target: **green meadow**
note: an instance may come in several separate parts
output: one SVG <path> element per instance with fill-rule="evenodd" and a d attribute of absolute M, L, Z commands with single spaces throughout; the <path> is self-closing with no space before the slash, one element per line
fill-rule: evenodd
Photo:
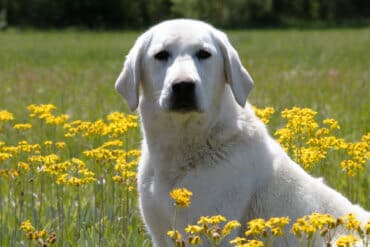
<path fill-rule="evenodd" d="M 56 233 L 56 246 L 151 246 L 149 238 L 145 233 L 137 209 L 137 191 L 125 188 L 125 183 L 114 183 L 111 174 L 117 172 L 114 168 L 115 163 L 107 158 L 105 165 L 98 168 L 93 166 L 101 164 L 84 156 L 83 152 L 100 146 L 116 138 L 109 136 L 76 136 L 73 140 L 66 138 L 63 126 L 49 126 L 39 119 L 29 117 L 27 107 L 31 104 L 52 104 L 56 106 L 55 114 L 68 114 L 69 122 L 78 120 L 94 122 L 102 118 L 108 126 L 107 115 L 113 112 L 130 113 L 124 101 L 114 90 L 114 82 L 122 68 L 124 58 L 140 33 L 139 31 L 112 32 L 64 31 L 23 31 L 11 29 L 0 33 L 0 111 L 7 110 L 15 115 L 13 120 L 0 122 L 0 141 L 5 146 L 17 145 L 19 141 L 26 140 L 30 143 L 39 143 L 42 156 L 56 152 L 62 161 L 77 157 L 85 162 L 87 167 L 96 174 L 94 184 L 71 187 L 54 183 L 55 177 L 46 174 L 40 175 L 38 168 L 14 178 L 0 173 L 0 246 L 33 246 L 33 242 L 19 229 L 22 222 L 29 219 L 36 229 L 46 229 L 49 233 Z M 273 107 L 276 112 L 272 116 L 268 125 L 272 135 L 286 123 L 280 116 L 282 110 L 296 106 L 310 108 L 318 112 L 317 121 L 328 118 L 336 119 L 341 127 L 335 132 L 337 136 L 354 142 L 370 131 L 370 27 L 361 29 L 285 30 L 243 30 L 227 31 L 231 42 L 238 51 L 243 63 L 254 79 L 255 86 L 248 100 L 258 108 Z M 331 150 L 326 160 L 319 163 L 311 172 L 316 176 L 324 177 L 327 183 L 366 208 L 370 209 L 370 166 L 368 160 L 355 177 L 349 177 L 341 170 L 340 163 L 344 156 Z M 123 144 L 115 146 L 114 153 L 119 149 L 127 151 L 140 147 L 139 128 L 130 127 L 128 132 L 117 137 L 123 139 Z M 17 162 L 27 160 L 29 154 L 16 155 L 16 157 L 0 159 L 0 170 L 18 169 Z M 61 151 L 56 148 L 44 147 L 42 143 L 48 140 L 66 142 L 68 151 Z M 32 129 L 17 132 L 12 126 L 18 123 L 32 123 Z M 5 152 L 0 144 L 0 153 Z"/>

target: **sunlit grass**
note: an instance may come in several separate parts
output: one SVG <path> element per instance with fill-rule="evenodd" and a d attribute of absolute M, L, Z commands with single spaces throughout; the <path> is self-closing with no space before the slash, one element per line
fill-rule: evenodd
<path fill-rule="evenodd" d="M 121 69 L 124 57 L 140 32 L 102 33 L 67 31 L 63 32 L 20 32 L 16 30 L 9 30 L 0 34 L 0 112 L 7 109 L 14 119 L 0 118 L 0 168 L 0 246 L 27 246 L 30 242 L 20 228 L 22 221 L 30 220 L 36 231 L 46 230 L 48 237 L 42 236 L 44 242 L 55 233 L 57 246 L 121 246 L 123 242 L 128 246 L 151 246 L 149 238 L 145 233 L 138 212 L 135 185 L 134 167 L 122 165 L 118 155 L 139 148 L 140 139 L 138 127 L 114 134 L 105 128 L 116 121 L 121 121 L 118 115 L 108 115 L 114 112 L 128 112 L 125 103 L 113 89 L 113 84 Z M 258 107 L 272 106 L 276 112 L 266 109 L 261 116 L 269 117 L 268 126 L 272 134 L 286 126 L 288 119 L 282 119 L 281 112 L 294 106 L 307 107 L 317 111 L 315 121 L 324 127 L 323 120 L 328 118 L 337 120 L 341 129 L 331 129 L 333 136 L 344 139 L 348 143 L 361 142 L 361 137 L 370 131 L 370 96 L 370 65 L 368 44 L 370 43 L 369 28 L 354 30 L 301 31 L 294 30 L 254 31 L 233 31 L 228 33 L 232 42 L 240 53 L 243 62 L 254 78 L 256 86 L 249 100 Z M 364 162 L 362 170 L 357 170 L 354 177 L 349 176 L 346 170 L 342 170 L 341 162 L 352 157 L 343 149 L 329 148 L 325 154 L 325 159 L 317 160 L 308 170 L 315 175 L 324 177 L 327 183 L 366 208 L 370 208 L 369 185 L 369 162 Z M 49 118 L 30 117 L 28 105 L 53 103 L 57 108 L 49 119 L 52 123 L 45 122 Z M 53 174 L 43 168 L 49 161 L 58 164 L 69 162 L 68 169 L 60 174 Z M 4 147 L 20 147 L 26 150 L 31 145 L 37 145 L 29 152 L 12 153 Z M 300 151 L 288 150 L 293 158 L 301 158 Z M 53 162 L 52 154 L 57 155 L 59 159 Z M 91 170 L 95 175 L 87 176 Z M 63 115 L 67 115 L 69 119 L 63 119 Z M 79 127 L 76 133 L 73 127 Z M 5 153 L 14 156 L 8 158 Z"/>

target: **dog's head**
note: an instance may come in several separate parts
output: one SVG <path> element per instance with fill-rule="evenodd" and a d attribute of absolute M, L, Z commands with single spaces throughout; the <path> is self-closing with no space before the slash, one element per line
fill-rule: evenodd
<path fill-rule="evenodd" d="M 139 88 L 141 88 L 143 99 L 150 101 L 163 111 L 180 113 L 201 112 L 207 111 L 221 96 L 228 83 L 238 105 L 244 106 L 247 97 L 253 86 L 253 81 L 246 69 L 242 65 L 237 53 L 228 40 L 224 33 L 201 21 L 180 19 L 163 22 L 153 27 L 139 37 L 127 56 L 124 67 L 115 84 L 116 89 L 127 101 L 132 111 L 136 109 L 139 103 Z"/>

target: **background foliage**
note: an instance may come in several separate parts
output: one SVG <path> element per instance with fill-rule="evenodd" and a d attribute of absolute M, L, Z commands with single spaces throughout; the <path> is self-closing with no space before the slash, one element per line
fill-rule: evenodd
<path fill-rule="evenodd" d="M 232 0 L 228 1 L 214 0 L 207 1 L 197 0 L 140 0 L 136 1 L 126 0 L 60 0 L 56 1 L 42 0 L 0 0 L 0 22 L 13 26 L 28 26 L 40 28 L 53 28 L 74 26 L 88 28 L 136 28 L 151 25 L 164 19 L 179 17 L 186 17 L 202 19 L 218 26 L 235 28 L 237 27 L 293 24 L 310 21 L 321 22 L 336 24 L 343 22 L 350 24 L 368 23 L 370 16 L 370 2 L 366 0 L 285 0 Z"/>

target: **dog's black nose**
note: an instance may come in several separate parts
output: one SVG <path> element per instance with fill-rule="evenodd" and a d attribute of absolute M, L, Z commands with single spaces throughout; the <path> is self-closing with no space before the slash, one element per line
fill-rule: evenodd
<path fill-rule="evenodd" d="M 196 93 L 195 94 L 196 88 L 195 82 L 191 81 L 181 81 L 173 84 L 171 89 L 172 89 L 171 95 L 170 106 L 171 110 L 182 112 L 190 111 L 194 111 L 197 110 Z"/>
<path fill-rule="evenodd" d="M 174 95 L 182 97 L 186 97 L 191 95 L 194 94 L 195 87 L 195 83 L 190 81 L 182 81 L 180 82 L 174 83 L 172 86 L 172 91 L 174 94 Z"/>

